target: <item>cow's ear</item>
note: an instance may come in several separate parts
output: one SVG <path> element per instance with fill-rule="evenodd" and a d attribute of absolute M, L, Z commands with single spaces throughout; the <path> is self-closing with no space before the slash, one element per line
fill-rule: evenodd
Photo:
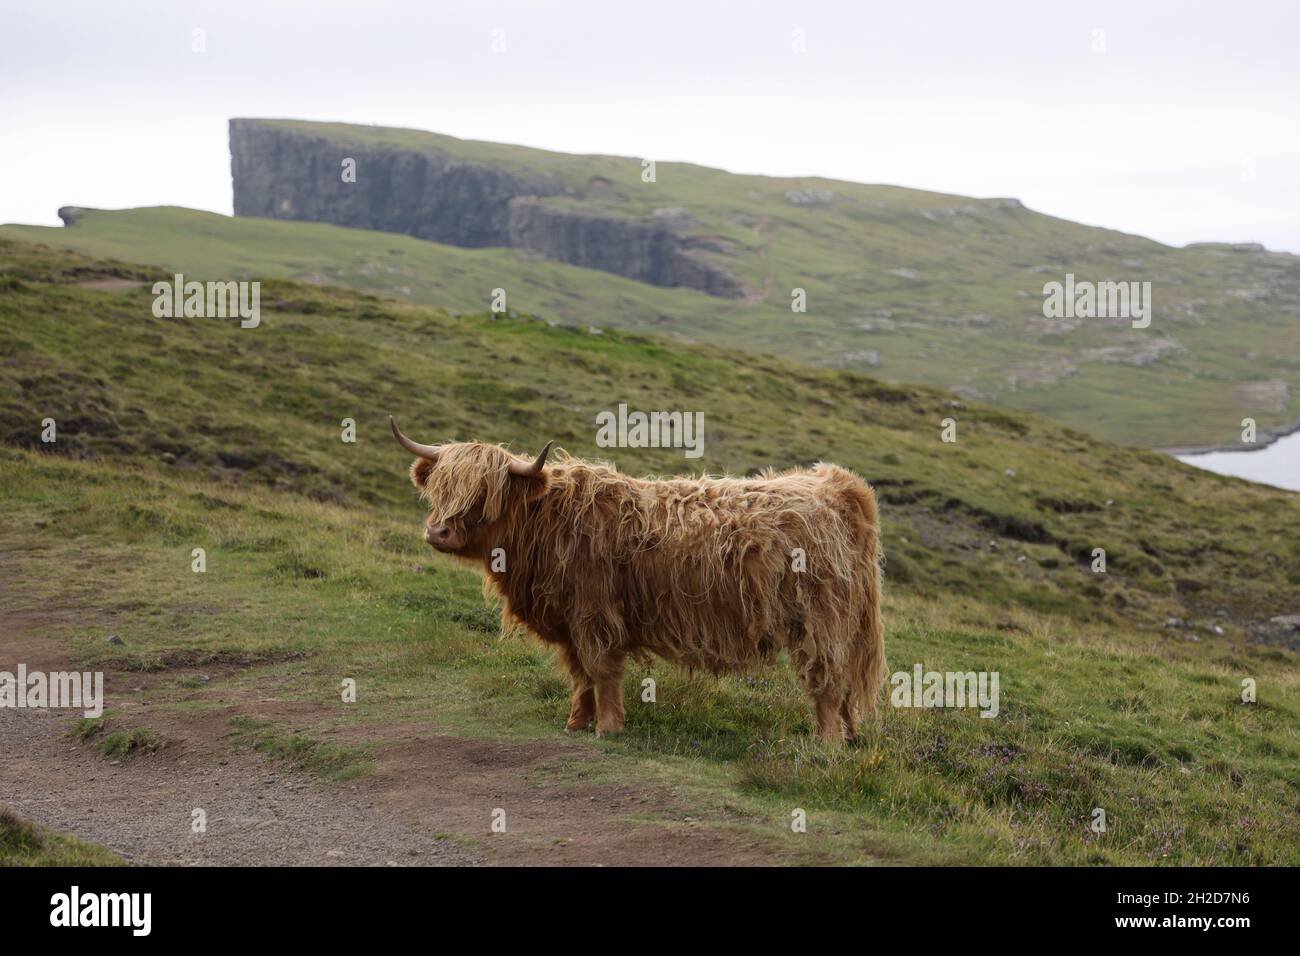
<path fill-rule="evenodd" d="M 417 458 L 411 466 L 410 473 L 413 484 L 419 489 L 423 491 L 426 483 L 433 468 L 436 462 L 426 458 Z"/>
<path fill-rule="evenodd" d="M 546 472 L 535 475 L 524 476 L 516 475 L 510 476 L 512 490 L 524 495 L 525 500 L 532 500 L 541 495 L 546 489 L 549 480 Z"/>

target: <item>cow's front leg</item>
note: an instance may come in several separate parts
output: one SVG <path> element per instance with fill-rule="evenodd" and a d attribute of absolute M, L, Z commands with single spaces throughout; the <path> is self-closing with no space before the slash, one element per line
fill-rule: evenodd
<path fill-rule="evenodd" d="M 623 729 L 625 716 L 622 692 L 624 655 L 620 654 L 611 654 L 601 659 L 597 666 L 596 683 L 597 709 L 597 737 L 619 732 Z"/>
<path fill-rule="evenodd" d="M 572 686 L 571 706 L 570 714 L 565 726 L 565 732 L 583 731 L 590 727 L 596 713 L 596 695 L 594 681 L 581 662 L 575 650 L 569 645 L 561 645 L 559 653 L 562 662 L 570 674 Z"/>
<path fill-rule="evenodd" d="M 838 745 L 851 737 L 851 733 L 845 721 L 846 704 L 843 695 L 833 691 L 824 690 L 814 694 L 815 719 L 818 737 L 825 742 Z"/>

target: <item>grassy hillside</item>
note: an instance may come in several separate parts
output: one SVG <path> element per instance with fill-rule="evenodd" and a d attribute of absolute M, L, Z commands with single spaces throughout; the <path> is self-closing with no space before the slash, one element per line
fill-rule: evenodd
<path fill-rule="evenodd" d="M 0 867 L 39 866 L 79 867 L 102 866 L 121 866 L 124 862 L 110 851 L 30 823 L 4 807 L 0 807 Z"/>
<path fill-rule="evenodd" d="M 343 285 L 380 296 L 426 304 L 451 311 L 481 312 L 488 308 L 492 288 L 505 287 L 509 306 L 567 324 L 634 327 L 654 325 L 657 317 L 682 310 L 704 313 L 719 301 L 697 291 L 659 288 L 614 275 L 553 262 L 502 249 L 465 249 L 384 233 L 319 224 L 232 217 L 173 207 L 111 211 L 87 210 L 73 229 L 18 226 L 0 226 L 0 236 L 41 242 L 96 256 L 123 259 L 180 270 L 193 277 L 234 276 L 299 279 L 317 284 Z M 700 337 L 725 340 L 725 315 L 704 319 Z"/>
<path fill-rule="evenodd" d="M 310 699 L 334 696 L 339 673 L 361 674 L 368 692 L 350 720 L 382 742 L 413 721 L 467 734 L 559 740 L 568 690 L 541 647 L 499 636 L 474 574 L 431 554 L 419 539 L 420 510 L 404 474 L 409 460 L 385 431 L 388 411 L 421 440 L 478 437 L 532 450 L 552 438 L 575 454 L 595 455 L 595 413 L 618 405 L 705 411 L 705 469 L 735 473 L 826 458 L 854 468 L 878 487 L 885 521 L 888 643 L 892 669 L 995 670 L 1001 673 L 1002 714 L 886 708 L 880 724 L 859 745 L 833 753 L 810 741 L 806 702 L 784 665 L 752 679 L 689 677 L 661 664 L 629 673 L 628 731 L 617 741 L 571 741 L 619 757 L 620 773 L 672 783 L 702 806 L 725 806 L 743 826 L 781 836 L 792 851 L 856 861 L 1297 863 L 1295 763 L 1300 753 L 1295 650 L 1252 640 L 1257 622 L 1300 609 L 1300 496 L 1200 472 L 1159 454 L 1124 449 L 1039 418 L 956 401 L 946 393 L 708 347 L 683 348 L 612 330 L 598 336 L 533 320 L 466 316 L 298 282 L 265 282 L 260 329 L 218 319 L 154 319 L 146 281 L 163 272 L 5 241 L 0 246 L 1 547 L 22 569 L 8 589 L 30 602 L 84 609 L 61 633 L 83 658 L 116 668 L 164 668 L 181 657 L 241 662 L 236 687 Z M 688 470 L 672 450 L 611 450 L 619 466 L 636 473 Z M 787 832 L 791 807 L 811 810 L 807 844 Z M 659 704 L 643 705 L 632 691 L 648 673 L 659 682 Z M 107 619 L 131 638 L 117 649 L 92 636 Z M 51 451 L 38 438 L 43 417 L 59 422 L 59 443 Z M 1112 830 L 1099 837 L 1087 828 L 1094 807 L 1106 808 Z M 190 573 L 190 549 L 207 548 L 209 574 Z M 1242 678 L 1258 681 L 1260 703 L 1240 703 Z M 341 419 L 357 420 L 358 443 L 340 442 Z M 958 442 L 940 441 L 943 418 L 957 419 Z M 1095 547 L 1107 549 L 1107 573 L 1088 568 Z"/>
<path fill-rule="evenodd" d="M 1155 446 L 1226 444 L 1238 438 L 1241 418 L 1250 414 L 1266 429 L 1300 420 L 1300 258 L 1211 245 L 1174 249 L 1145 239 L 1040 215 L 1011 200 L 987 200 L 826 180 L 742 176 L 688 164 L 659 163 L 655 183 L 642 183 L 640 159 L 560 154 L 405 130 L 285 121 L 269 124 L 338 143 L 442 151 L 468 161 L 555 177 L 576 194 L 543 201 L 638 220 L 683 209 L 695 235 L 716 238 L 733 250 L 721 259 L 752 293 L 746 301 L 723 300 L 686 290 L 656 288 L 591 270 L 570 268 L 505 250 L 460 250 L 409 242 L 402 237 L 230 220 L 175 209 L 92 212 L 70 231 L 6 226 L 0 233 L 217 277 L 271 275 L 347 285 L 455 310 L 479 311 L 493 288 L 506 287 L 512 307 L 560 321 L 654 331 L 659 335 L 775 353 L 809 364 L 869 370 L 888 381 L 929 383 L 1008 408 L 1035 411 L 1126 445 Z M 1042 315 L 1042 286 L 1069 272 L 1082 279 L 1151 281 L 1156 312 L 1150 329 L 1135 330 L 1122 320 L 1047 320 Z M 809 311 L 798 315 L 789 309 L 792 288 L 806 289 Z"/>

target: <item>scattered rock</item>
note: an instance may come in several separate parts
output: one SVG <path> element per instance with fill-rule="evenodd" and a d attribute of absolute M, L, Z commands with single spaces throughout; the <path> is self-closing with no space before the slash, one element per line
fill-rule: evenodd
<path fill-rule="evenodd" d="M 786 199 L 793 204 L 803 206 L 825 204 L 832 202 L 835 194 L 830 190 L 810 188 L 809 189 L 789 190 L 784 193 Z"/>
<path fill-rule="evenodd" d="M 1260 644 L 1288 647 L 1293 650 L 1300 650 L 1300 614 L 1275 616 L 1267 621 L 1259 621 L 1249 624 L 1247 628 L 1251 641 Z"/>
<path fill-rule="evenodd" d="M 826 366 L 834 368 L 843 368 L 858 365 L 863 365 L 874 367 L 880 364 L 880 355 L 878 350 L 856 350 L 837 354 L 826 361 Z"/>

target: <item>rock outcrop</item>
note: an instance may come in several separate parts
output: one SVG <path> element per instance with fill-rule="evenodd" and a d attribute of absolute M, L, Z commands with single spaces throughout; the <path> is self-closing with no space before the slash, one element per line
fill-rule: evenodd
<path fill-rule="evenodd" d="M 418 152 L 337 143 L 250 120 L 235 119 L 229 123 L 235 215 L 326 222 L 343 226 L 401 233 L 461 247 L 508 246 L 508 202 L 518 195 L 544 196 L 561 194 L 562 186 L 541 176 L 527 178 L 492 167 L 462 162 L 443 152 L 429 150 Z M 343 182 L 342 159 L 353 158 L 359 171 L 355 182 Z"/>
<path fill-rule="evenodd" d="M 671 222 L 653 219 L 646 221 L 625 219 L 579 208 L 549 206 L 545 201 L 519 196 L 508 203 L 508 245 L 537 252 L 550 259 L 617 274 L 654 285 L 693 288 L 715 296 L 738 298 L 746 293 L 741 283 L 700 254 L 706 252 L 726 254 L 731 250 L 718 238 L 691 236 Z"/>
<path fill-rule="evenodd" d="M 555 177 L 462 160 L 434 147 L 415 149 L 348 144 L 255 120 L 234 119 L 229 123 L 235 215 L 324 222 L 342 226 L 394 232 L 462 247 L 511 247 L 531 251 L 553 260 L 614 273 L 654 285 L 691 288 L 716 296 L 736 298 L 746 295 L 742 283 L 711 258 L 731 252 L 726 241 L 691 234 L 689 215 L 668 215 L 636 220 L 603 207 L 604 190 L 594 190 L 591 197 L 571 192 Z M 344 158 L 356 160 L 356 182 L 345 182 L 341 173 Z"/>

